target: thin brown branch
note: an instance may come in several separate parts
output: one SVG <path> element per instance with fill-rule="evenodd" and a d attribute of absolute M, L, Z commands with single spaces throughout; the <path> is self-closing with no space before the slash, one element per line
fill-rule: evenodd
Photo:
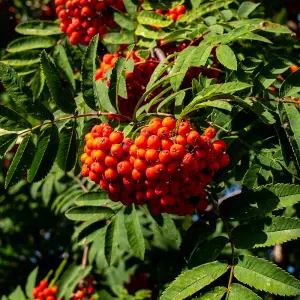
<path fill-rule="evenodd" d="M 273 99 L 269 98 L 253 97 L 249 97 L 249 99 L 254 100 L 259 100 L 273 102 L 289 103 L 296 104 L 300 105 L 300 99 L 292 100 L 294 99 L 280 98 L 275 98 Z"/>
<path fill-rule="evenodd" d="M 85 244 L 84 251 L 82 259 L 82 269 L 84 269 L 87 265 L 88 257 L 89 247 L 90 246 L 86 245 Z"/>
<path fill-rule="evenodd" d="M 205 32 L 198 37 L 194 40 L 191 41 L 189 45 L 190 46 L 194 45 L 197 41 L 201 40 L 204 36 L 211 32 L 211 30 L 209 30 Z"/>
<path fill-rule="evenodd" d="M 76 183 L 78 183 L 78 184 L 81 188 L 83 191 L 83 192 L 87 193 L 88 191 L 88 190 L 81 181 L 78 177 L 74 176 L 73 178 Z"/>

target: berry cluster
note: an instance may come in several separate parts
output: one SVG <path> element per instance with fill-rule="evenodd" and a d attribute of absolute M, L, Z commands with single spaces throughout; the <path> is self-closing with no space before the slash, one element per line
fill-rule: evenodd
<path fill-rule="evenodd" d="M 169 17 L 174 21 L 175 21 L 180 18 L 185 14 L 186 10 L 186 6 L 184 5 L 180 5 L 175 8 L 172 8 L 167 10 L 163 10 L 159 9 L 155 11 L 157 12 L 155 13 L 162 14 Z"/>
<path fill-rule="evenodd" d="M 152 119 L 148 125 L 141 130 L 140 135 L 134 140 L 124 137 L 122 132 L 114 131 L 109 124 L 96 125 L 85 137 L 86 143 L 81 160 L 83 164 L 82 169 L 82 176 L 88 176 L 104 190 L 108 191 L 109 197 L 112 201 L 120 201 L 125 205 L 135 204 L 140 205 L 148 204 L 153 214 L 159 214 L 163 212 L 181 215 L 186 215 L 194 213 L 196 207 L 199 213 L 203 213 L 208 204 L 204 188 L 212 182 L 212 178 L 218 169 L 226 167 L 229 163 L 229 157 L 226 153 L 226 144 L 221 140 L 211 141 L 216 135 L 215 129 L 210 127 L 206 129 L 203 136 L 191 128 L 189 122 L 181 122 L 176 129 L 176 120 L 170 117 L 162 120 L 158 118 Z"/>
<path fill-rule="evenodd" d="M 79 284 L 79 285 L 74 292 L 74 296 L 71 297 L 71 300 L 79 300 L 84 299 L 95 300 L 93 299 L 95 298 L 91 297 L 94 292 L 94 288 L 92 284 L 92 278 L 90 282 L 87 277 L 84 282 Z"/>
<path fill-rule="evenodd" d="M 33 287 L 32 294 L 33 295 L 35 300 L 56 300 L 56 295 L 58 288 L 57 286 L 49 287 L 48 286 L 48 281 L 44 279 L 40 281 L 38 286 L 34 288 Z"/>
<path fill-rule="evenodd" d="M 157 61 L 143 59 L 137 56 L 137 52 L 133 51 L 134 52 L 127 52 L 126 57 L 128 60 L 131 56 L 133 58 L 135 66 L 133 72 L 126 72 L 126 80 L 127 100 L 119 96 L 119 109 L 122 115 L 129 117 L 131 117 L 137 102 L 141 97 L 145 91 L 147 85 L 157 65 Z M 100 67 L 96 72 L 96 80 L 100 80 L 104 78 L 107 71 L 115 66 L 115 64 L 119 57 L 122 57 L 117 53 L 115 54 L 105 54 L 102 59 Z M 159 94 L 159 88 L 154 92 Z"/>
<path fill-rule="evenodd" d="M 69 40 L 72 44 L 88 44 L 94 35 L 99 34 L 99 38 L 102 39 L 105 34 L 109 32 L 108 28 L 117 26 L 109 10 L 109 6 L 110 6 L 118 10 L 124 11 L 124 5 L 122 0 L 105 0 L 101 1 L 95 0 L 55 0 L 56 11 L 61 23 L 60 27 L 62 31 L 67 33 Z"/>

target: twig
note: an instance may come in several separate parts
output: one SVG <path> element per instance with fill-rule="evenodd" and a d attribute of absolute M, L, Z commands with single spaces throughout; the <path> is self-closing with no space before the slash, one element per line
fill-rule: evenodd
<path fill-rule="evenodd" d="M 84 251 L 82 259 L 82 269 L 84 269 L 86 267 L 88 258 L 89 246 L 87 245 L 85 245 Z"/>
<path fill-rule="evenodd" d="M 77 182 L 83 191 L 83 192 L 87 193 L 88 191 L 88 190 L 81 181 L 78 177 L 74 176 L 73 177 L 74 181 Z"/>
<path fill-rule="evenodd" d="M 201 40 L 204 36 L 211 32 L 211 30 L 209 30 L 207 31 L 202 34 L 196 39 L 191 41 L 189 45 L 190 46 L 194 45 L 197 41 Z"/>
<path fill-rule="evenodd" d="M 269 98 L 253 97 L 249 97 L 249 99 L 254 100 L 260 100 L 272 102 L 287 103 L 297 104 L 300 105 L 300 99 L 295 100 L 283 98 L 275 98 L 273 99 Z"/>
<path fill-rule="evenodd" d="M 161 62 L 167 62 L 167 58 L 165 53 L 164 52 L 161 48 L 160 48 L 157 47 L 153 49 L 153 51 L 155 55 L 159 60 Z M 171 68 L 168 68 L 167 71 L 169 75 L 171 72 Z"/>

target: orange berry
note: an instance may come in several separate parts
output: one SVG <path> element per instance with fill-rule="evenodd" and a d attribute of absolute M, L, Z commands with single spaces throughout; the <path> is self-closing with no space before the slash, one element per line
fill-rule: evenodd
<path fill-rule="evenodd" d="M 110 151 L 112 156 L 116 157 L 120 157 L 123 153 L 123 149 L 121 145 L 119 144 L 114 144 L 113 146 L 112 144 Z"/>
<path fill-rule="evenodd" d="M 292 72 L 296 72 L 299 68 L 299 67 L 295 65 L 291 65 L 290 68 Z"/>
<path fill-rule="evenodd" d="M 86 141 L 86 146 L 89 150 L 93 150 L 94 148 L 94 141 L 96 140 L 92 139 L 90 139 Z"/>
<path fill-rule="evenodd" d="M 92 150 L 90 150 L 86 145 L 84 148 L 84 152 L 88 155 L 90 156 L 92 152 Z"/>
<path fill-rule="evenodd" d="M 172 158 L 179 159 L 183 157 L 185 153 L 185 149 L 184 146 L 183 146 L 179 144 L 174 144 L 170 149 L 170 154 Z"/>
<path fill-rule="evenodd" d="M 170 117 L 165 117 L 167 118 L 164 118 L 162 122 L 162 126 L 167 127 L 170 131 L 175 129 L 176 127 L 176 120 L 174 118 Z"/>
<path fill-rule="evenodd" d="M 104 175 L 107 180 L 113 180 L 117 179 L 118 176 L 118 172 L 116 170 L 112 168 L 108 168 L 105 172 Z"/>
<path fill-rule="evenodd" d="M 226 153 L 221 153 L 219 157 L 218 158 L 218 163 L 220 168 L 224 168 L 228 166 L 230 162 L 229 155 Z"/>
<path fill-rule="evenodd" d="M 92 130 L 91 133 L 94 139 L 95 138 L 100 137 L 102 136 L 103 126 L 101 125 L 95 125 Z"/>
<path fill-rule="evenodd" d="M 106 156 L 104 162 L 107 167 L 112 167 L 117 165 L 118 163 L 118 161 L 116 157 L 110 156 L 108 156 L 110 155 Z"/>
<path fill-rule="evenodd" d="M 100 138 L 96 138 L 93 143 L 94 149 L 98 150 L 102 150 L 105 151 L 109 149 L 111 144 L 109 141 L 110 140 L 106 137 L 102 137 Z"/>
<path fill-rule="evenodd" d="M 91 158 L 95 161 L 103 161 L 105 159 L 106 153 L 104 151 L 100 150 L 93 150 L 91 154 Z"/>
<path fill-rule="evenodd" d="M 204 132 L 204 135 L 210 139 L 213 139 L 216 135 L 216 129 L 212 127 L 208 127 Z"/>
<path fill-rule="evenodd" d="M 143 129 L 142 127 L 140 134 L 146 136 L 148 138 L 151 134 L 150 132 L 149 134 L 148 127 L 144 127 Z"/>
<path fill-rule="evenodd" d="M 132 178 L 137 181 L 141 180 L 144 176 L 144 175 L 143 173 L 138 171 L 139 170 L 133 169 L 132 172 Z"/>
<path fill-rule="evenodd" d="M 135 160 L 134 163 L 134 168 L 140 172 L 144 172 L 148 166 L 147 162 L 145 160 L 141 159 L 139 159 L 139 158 Z"/>
<path fill-rule="evenodd" d="M 171 160 L 170 150 L 169 152 L 169 150 L 164 150 L 159 153 L 159 158 L 160 162 L 164 164 L 168 164 Z"/>
<path fill-rule="evenodd" d="M 89 157 L 87 153 L 83 153 L 81 156 L 81 162 L 84 163 L 85 163 L 85 160 Z"/>
<path fill-rule="evenodd" d="M 169 150 L 173 144 L 174 144 L 172 140 L 168 139 L 163 139 L 161 142 L 161 146 L 162 150 Z"/>
<path fill-rule="evenodd" d="M 99 183 L 99 182 L 101 178 L 99 175 L 91 171 L 89 173 L 89 178 L 93 181 L 97 183 Z"/>
<path fill-rule="evenodd" d="M 153 122 L 151 121 L 148 126 L 148 131 L 153 134 L 157 134 L 159 128 L 161 128 L 161 126 L 162 122 L 160 121 L 161 122 L 157 121 L 153 121 Z"/>
<path fill-rule="evenodd" d="M 179 125 L 179 127 L 178 131 L 179 135 L 181 135 L 185 137 L 190 131 L 191 130 L 190 127 L 189 123 L 185 122 L 181 122 Z"/>
<path fill-rule="evenodd" d="M 146 177 L 152 179 L 157 178 L 158 176 L 154 168 L 155 167 L 150 167 L 146 169 Z"/>
<path fill-rule="evenodd" d="M 175 204 L 176 200 L 176 198 L 175 197 L 171 195 L 167 195 L 167 196 L 162 197 L 160 201 L 161 205 L 164 206 L 171 206 Z"/>
<path fill-rule="evenodd" d="M 226 151 L 226 145 L 224 141 L 222 140 L 217 140 L 213 142 L 212 145 L 214 150 L 218 153 Z"/>
<path fill-rule="evenodd" d="M 147 141 L 147 146 L 151 149 L 159 149 L 161 146 L 161 140 L 157 135 L 153 135 L 149 137 Z"/>
<path fill-rule="evenodd" d="M 135 145 L 139 148 L 146 148 L 147 146 L 147 137 L 143 135 L 138 136 L 135 140 Z"/>
<path fill-rule="evenodd" d="M 158 160 L 159 156 L 158 152 L 156 150 L 152 149 L 148 149 L 146 152 L 145 157 L 146 160 L 150 162 L 154 162 Z"/>
<path fill-rule="evenodd" d="M 48 285 L 48 281 L 45 279 L 41 280 L 39 283 L 39 287 L 42 289 L 46 288 Z"/>
<path fill-rule="evenodd" d="M 132 167 L 130 163 L 131 162 L 125 161 L 120 162 L 117 166 L 117 170 L 118 172 L 121 176 L 126 176 L 132 173 Z"/>
<path fill-rule="evenodd" d="M 109 139 L 112 144 L 118 144 L 122 143 L 122 142 L 124 138 L 124 136 L 122 132 L 118 131 L 116 131 L 112 132 L 109 136 Z"/>
<path fill-rule="evenodd" d="M 112 54 L 105 54 L 103 57 L 102 61 L 107 64 L 110 64 L 112 60 L 114 57 L 114 55 Z"/>
<path fill-rule="evenodd" d="M 107 167 L 106 166 L 104 163 L 105 162 L 94 162 L 91 166 L 91 170 L 93 173 L 102 174 L 104 173 Z"/>
<path fill-rule="evenodd" d="M 87 133 L 85 136 L 85 141 L 90 140 L 88 139 L 93 139 L 93 137 L 92 133 Z"/>
<path fill-rule="evenodd" d="M 130 155 L 136 158 L 138 153 L 137 154 L 138 150 L 138 147 L 136 145 L 132 145 L 130 148 L 129 153 Z"/>
<path fill-rule="evenodd" d="M 176 11 L 177 15 L 181 15 L 185 13 L 186 11 L 186 6 L 184 5 L 179 5 L 178 7 L 177 5 Z"/>
<path fill-rule="evenodd" d="M 192 131 L 188 134 L 187 139 L 187 143 L 194 146 L 198 145 L 201 138 L 200 134 L 196 131 Z"/>
<path fill-rule="evenodd" d="M 93 163 L 94 162 L 92 158 L 91 157 L 87 157 L 84 163 L 88 166 L 90 167 Z"/>
<path fill-rule="evenodd" d="M 108 126 L 106 126 L 103 128 L 102 135 L 103 137 L 107 137 L 108 138 L 113 131 L 112 127 Z"/>
<path fill-rule="evenodd" d="M 161 138 L 162 139 L 170 138 L 169 137 L 170 133 L 168 128 L 166 127 L 162 127 L 160 128 L 159 128 L 157 132 L 157 136 Z"/>
<path fill-rule="evenodd" d="M 187 140 L 184 136 L 180 135 L 177 135 L 175 140 L 176 144 L 181 144 L 179 145 L 186 146 L 187 144 Z"/>
<path fill-rule="evenodd" d="M 84 177 L 88 177 L 89 175 L 90 169 L 87 167 L 89 166 L 83 165 L 81 169 L 81 175 Z"/>
<path fill-rule="evenodd" d="M 137 154 L 138 158 L 145 158 L 145 156 L 146 150 L 144 148 L 140 148 L 139 150 L 138 148 Z"/>

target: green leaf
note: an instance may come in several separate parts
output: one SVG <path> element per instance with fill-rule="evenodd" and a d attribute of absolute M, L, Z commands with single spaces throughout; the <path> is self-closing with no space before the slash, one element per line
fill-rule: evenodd
<path fill-rule="evenodd" d="M 173 23 L 173 20 L 169 17 L 157 13 L 153 11 L 142 10 L 139 14 L 137 18 L 137 19 L 140 24 L 147 25 L 154 25 L 160 27 L 167 27 Z"/>
<path fill-rule="evenodd" d="M 264 37 L 254 33 L 250 32 L 251 33 L 247 33 L 239 38 L 239 40 L 253 40 L 262 42 L 270 44 L 272 44 L 272 42 L 268 39 Z"/>
<path fill-rule="evenodd" d="M 36 71 L 31 84 L 32 96 L 33 94 L 33 100 L 37 100 L 40 97 L 44 89 L 45 85 L 45 76 L 41 69 L 39 69 Z M 37 101 L 35 102 L 39 103 Z"/>
<path fill-rule="evenodd" d="M 12 133 L 10 134 L 5 134 L 0 136 L 0 158 L 2 158 L 15 144 L 17 140 L 18 136 L 17 134 Z"/>
<path fill-rule="evenodd" d="M 135 206 L 134 205 L 126 208 L 124 212 L 124 220 L 127 237 L 130 246 L 134 255 L 142 260 L 144 260 L 145 249 L 145 245 L 144 238 L 142 232 L 141 227 L 138 216 L 136 212 Z"/>
<path fill-rule="evenodd" d="M 212 262 L 213 261 L 217 258 L 228 242 L 228 238 L 221 236 L 217 236 L 219 237 L 214 238 L 203 245 L 198 247 L 194 253 L 193 254 L 188 264 L 188 266 L 190 269 L 204 263 Z"/>
<path fill-rule="evenodd" d="M 229 300 L 238 300 L 242 299 L 253 300 L 258 300 L 263 299 L 249 289 L 239 284 L 235 283 L 233 283 L 230 288 Z"/>
<path fill-rule="evenodd" d="M 59 143 L 59 136 L 57 126 L 54 124 L 45 128 L 39 138 L 38 141 L 36 154 L 35 155 L 30 169 L 28 173 L 28 182 L 35 182 L 39 181 L 43 179 L 47 176 L 51 169 L 55 161 L 58 149 Z"/>
<path fill-rule="evenodd" d="M 103 231 L 106 231 L 107 227 L 106 226 L 106 221 L 104 220 L 100 221 L 93 222 L 80 231 L 78 237 L 78 244 L 81 245 L 86 245 L 92 242 L 98 235 L 103 234 Z"/>
<path fill-rule="evenodd" d="M 252 86 L 248 84 L 241 82 L 228 82 L 230 83 L 218 84 L 214 84 L 207 87 L 202 90 L 185 108 L 182 112 L 181 115 L 182 116 L 189 113 L 189 112 L 194 110 L 196 105 L 199 105 L 206 100 L 216 96 L 227 94 L 232 94 L 238 91 L 240 91 L 248 88 Z M 226 104 L 221 104 L 222 107 L 226 109 Z M 207 106 L 211 103 L 211 102 L 202 105 Z M 210 101 L 212 102 L 216 102 L 216 100 L 214 101 Z"/>
<path fill-rule="evenodd" d="M 79 206 L 95 206 L 106 207 L 110 208 L 114 210 L 119 209 L 122 205 L 119 203 L 114 202 L 109 199 L 106 191 L 102 191 L 100 192 L 92 192 L 84 193 L 78 196 L 75 201 L 75 204 Z"/>
<path fill-rule="evenodd" d="M 155 216 L 153 216 L 153 218 L 157 224 L 162 234 L 166 236 L 165 237 L 173 241 L 174 241 L 178 240 L 179 236 L 179 234 L 175 224 L 173 220 L 170 216 L 169 214 L 163 213 L 163 214 Z"/>
<path fill-rule="evenodd" d="M 296 70 L 298 71 L 292 73 L 285 79 L 280 88 L 279 95 L 281 97 L 285 97 L 292 96 L 296 94 L 300 91 L 300 86 L 299 82 L 300 78 L 300 69 Z"/>
<path fill-rule="evenodd" d="M 60 133 L 59 138 L 60 139 L 57 157 L 56 161 L 58 165 L 63 171 L 68 172 L 72 170 L 74 166 L 76 161 L 77 151 L 77 133 L 76 129 L 77 125 L 75 121 L 73 121 L 68 126 L 68 124 L 64 126 Z"/>
<path fill-rule="evenodd" d="M 26 300 L 26 297 L 20 286 L 18 286 L 9 296 L 9 300 Z"/>
<path fill-rule="evenodd" d="M 7 51 L 12 53 L 17 52 L 28 50 L 37 49 L 51 48 L 55 45 L 57 40 L 55 39 L 56 38 L 44 36 L 46 37 L 40 36 L 30 36 L 28 37 L 20 38 L 15 40 L 8 45 L 7 47 Z"/>
<path fill-rule="evenodd" d="M 136 19 L 137 11 L 136 13 L 137 9 L 137 4 L 136 6 L 135 1 L 131 0 L 123 0 L 125 8 L 126 8 L 126 10 L 131 18 Z"/>
<path fill-rule="evenodd" d="M 300 165 L 300 120 L 299 115 L 300 117 L 299 111 L 293 104 L 281 103 L 279 103 L 278 106 L 282 127 L 283 127 L 285 131 L 290 143 L 298 165 L 299 167 Z"/>
<path fill-rule="evenodd" d="M 167 37 L 168 33 L 164 31 L 161 28 L 160 30 L 151 28 L 152 27 L 141 25 L 143 24 L 139 24 L 136 29 L 135 33 L 137 36 L 141 36 L 152 40 L 159 40 L 163 39 Z"/>
<path fill-rule="evenodd" d="M 41 55 L 41 63 L 43 71 L 45 75 L 46 81 L 52 97 L 56 104 L 63 112 L 73 114 L 76 109 L 76 105 L 69 82 L 63 80 L 59 71 L 51 59 L 47 55 L 47 54 L 44 50 Z"/>
<path fill-rule="evenodd" d="M 67 259 L 67 258 L 63 260 L 58 267 L 55 272 L 54 276 L 49 285 L 51 288 L 54 284 L 55 285 L 56 282 L 63 271 L 65 266 L 66 266 L 68 260 Z"/>
<path fill-rule="evenodd" d="M 214 227 L 206 224 L 199 221 L 197 221 L 190 226 L 183 237 L 183 241 L 181 245 L 181 250 L 184 256 L 186 261 L 189 261 L 191 257 L 200 244 L 205 241 L 208 237 L 210 235 L 214 233 Z"/>
<path fill-rule="evenodd" d="M 96 87 L 98 100 L 101 106 L 105 111 L 113 113 L 117 113 L 117 111 L 116 109 L 111 102 L 109 96 L 109 91 L 108 89 L 105 81 L 97 80 L 96 83 Z M 116 106 L 115 102 L 114 100 L 114 103 Z"/>
<path fill-rule="evenodd" d="M 19 76 L 12 68 L 5 64 L 0 62 L 0 77 L 3 84 L 7 91 L 14 101 L 16 105 L 22 113 L 26 113 L 35 118 L 39 120 L 49 120 L 49 119 L 53 120 L 53 116 L 51 112 L 43 105 L 37 101 L 33 101 L 32 91 L 30 89 L 23 81 Z"/>
<path fill-rule="evenodd" d="M 160 299 L 163 300 L 179 300 L 184 299 L 192 295 L 200 290 L 214 281 L 222 275 L 227 271 L 227 264 L 216 261 L 211 263 L 210 263 L 199 266 L 191 270 L 186 271 L 179 275 L 170 285 L 163 293 Z"/>
<path fill-rule="evenodd" d="M 254 84 L 259 90 L 263 90 L 266 89 L 272 85 L 279 75 L 283 73 L 289 68 L 291 63 L 288 60 L 280 58 L 278 58 L 270 62 L 264 67 L 261 70 L 258 74 L 255 79 Z"/>
<path fill-rule="evenodd" d="M 130 30 L 134 30 L 135 28 L 135 23 L 129 18 L 123 14 L 122 14 L 118 12 L 114 12 L 113 17 L 114 17 L 114 21 L 121 27 Z"/>
<path fill-rule="evenodd" d="M 20 24 L 15 28 L 16 32 L 17 32 L 24 35 L 30 35 L 45 36 L 61 34 L 62 33 L 60 29 L 59 23 L 52 22 L 48 21 L 29 21 Z"/>
<path fill-rule="evenodd" d="M 32 65 L 38 63 L 39 63 L 40 58 L 39 55 L 40 55 L 40 51 L 38 50 L 26 50 L 28 51 L 24 51 L 15 53 L 10 53 L 6 55 L 2 58 L 2 62 L 13 67 L 18 67 Z"/>
<path fill-rule="evenodd" d="M 272 113 L 267 109 L 265 105 L 258 100 L 259 101 L 252 101 L 252 100 L 248 98 L 244 99 L 238 99 L 236 98 L 232 100 L 238 103 L 243 107 L 245 107 L 249 109 L 255 113 L 262 121 L 263 122 L 268 125 L 271 125 L 276 123 L 276 120 Z"/>
<path fill-rule="evenodd" d="M 249 189 L 253 189 L 253 188 L 257 187 L 258 174 L 260 174 L 262 167 L 261 165 L 253 163 L 250 167 L 245 174 L 243 178 L 242 185 L 243 186 Z"/>
<path fill-rule="evenodd" d="M 64 47 L 60 44 L 58 45 L 57 45 L 54 51 L 53 56 L 55 64 L 63 76 L 65 80 L 69 81 L 74 91 L 76 88 L 75 78 L 74 75 L 73 70 L 71 66 L 66 52 Z"/>
<path fill-rule="evenodd" d="M 23 140 L 19 146 L 7 173 L 5 181 L 5 188 L 6 188 L 11 184 L 17 183 L 19 181 L 24 178 L 25 175 L 27 171 L 30 167 L 34 156 L 35 150 L 35 146 L 32 139 L 32 135 L 28 133 L 23 139 Z"/>
<path fill-rule="evenodd" d="M 217 286 L 212 290 L 211 291 L 204 294 L 204 295 L 197 298 L 194 300 L 221 300 L 225 293 L 226 293 L 227 289 L 225 287 L 221 286 Z"/>
<path fill-rule="evenodd" d="M 49 176 L 42 186 L 41 192 L 42 194 L 42 198 L 45 205 L 46 206 L 48 206 L 49 203 L 53 194 L 52 194 L 54 186 L 55 177 L 53 176 Z"/>
<path fill-rule="evenodd" d="M 57 298 L 59 299 L 64 297 L 67 299 L 69 299 L 75 288 L 81 280 L 85 278 L 90 272 L 91 270 L 91 266 L 87 266 L 86 268 L 82 269 L 82 266 L 78 266 L 72 265 L 68 267 L 68 268 L 63 274 L 61 278 L 58 283 L 59 289 L 58 288 Z"/>
<path fill-rule="evenodd" d="M 36 285 L 36 281 L 39 267 L 37 266 L 30 274 L 27 279 L 26 285 L 25 289 L 27 297 L 31 298 L 32 296 L 32 290 Z"/>
<path fill-rule="evenodd" d="M 225 218 L 232 218 L 237 220 L 241 220 L 251 218 L 258 216 L 263 216 L 271 211 L 280 209 L 285 208 L 299 202 L 300 200 L 299 196 L 300 194 L 300 186 L 291 184 L 283 184 L 279 184 L 262 186 L 253 190 L 254 191 L 249 190 L 242 193 L 236 196 L 229 198 L 222 202 L 220 206 L 220 210 Z"/>
<path fill-rule="evenodd" d="M 244 38 L 242 37 L 250 33 L 258 28 L 259 27 L 251 24 L 247 24 L 247 25 L 236 28 L 230 31 L 226 34 L 224 34 L 213 39 L 213 42 L 216 43 L 227 44 L 238 40 Z"/>
<path fill-rule="evenodd" d="M 108 219 L 113 216 L 114 211 L 107 207 L 98 207 L 84 206 L 80 206 L 82 207 L 77 207 L 69 209 L 66 213 L 66 217 L 71 220 L 76 221 L 86 221 L 95 220 L 99 221 Z"/>
<path fill-rule="evenodd" d="M 218 58 L 219 62 L 227 68 L 233 70 L 237 70 L 237 61 L 236 57 L 234 53 L 230 47 L 226 45 L 222 45 L 218 47 L 217 46 L 216 52 L 217 60 Z"/>
<path fill-rule="evenodd" d="M 206 45 L 202 46 L 197 46 L 199 47 L 192 46 L 188 47 L 181 52 L 180 53 L 175 61 L 174 67 L 172 69 L 172 73 L 182 72 L 182 75 L 178 76 L 175 77 L 171 79 L 171 83 L 174 90 L 174 91 L 178 91 L 184 78 L 186 73 L 190 67 L 199 67 L 205 65 L 210 54 L 212 49 L 212 45 Z"/>
<path fill-rule="evenodd" d="M 117 214 L 111 221 L 107 228 L 105 238 L 105 257 L 107 262 L 109 266 L 113 265 L 116 260 L 117 256 L 119 241 L 119 234 L 120 230 L 119 217 Z"/>
<path fill-rule="evenodd" d="M 118 44 L 116 45 L 123 44 L 133 44 L 135 43 L 135 39 L 134 34 L 132 31 L 125 31 L 121 33 L 115 32 L 113 32 L 105 34 L 103 38 L 103 42 L 109 44 Z"/>
<path fill-rule="evenodd" d="M 288 241 L 298 239 L 300 236 L 300 221 L 296 219 L 289 218 L 283 217 L 267 217 L 260 220 L 256 220 L 249 223 L 241 225 L 235 228 L 232 233 L 235 247 L 245 249 L 272 246 L 284 243 Z M 247 235 L 244 234 L 247 232 Z"/>
<path fill-rule="evenodd" d="M 255 3 L 248 1 L 246 1 L 242 3 L 239 8 L 237 14 L 240 19 L 244 18 L 248 18 L 248 16 L 261 4 L 259 3 Z"/>
<path fill-rule="evenodd" d="M 234 270 L 234 276 L 240 281 L 256 289 L 271 293 L 272 294 L 284 296 L 295 296 L 300 294 L 300 282 L 292 276 L 278 267 L 272 263 L 263 259 L 256 257 L 245 255 L 238 257 Z"/>
<path fill-rule="evenodd" d="M 96 67 L 97 51 L 99 35 L 95 35 L 90 42 L 90 43 L 85 52 L 83 60 L 82 69 L 82 78 L 81 89 L 83 96 L 84 100 L 89 107 L 94 110 L 98 110 L 99 106 L 96 100 L 95 96 L 102 96 L 99 92 L 95 94 L 94 90 L 95 90 L 96 79 L 95 78 Z"/>

